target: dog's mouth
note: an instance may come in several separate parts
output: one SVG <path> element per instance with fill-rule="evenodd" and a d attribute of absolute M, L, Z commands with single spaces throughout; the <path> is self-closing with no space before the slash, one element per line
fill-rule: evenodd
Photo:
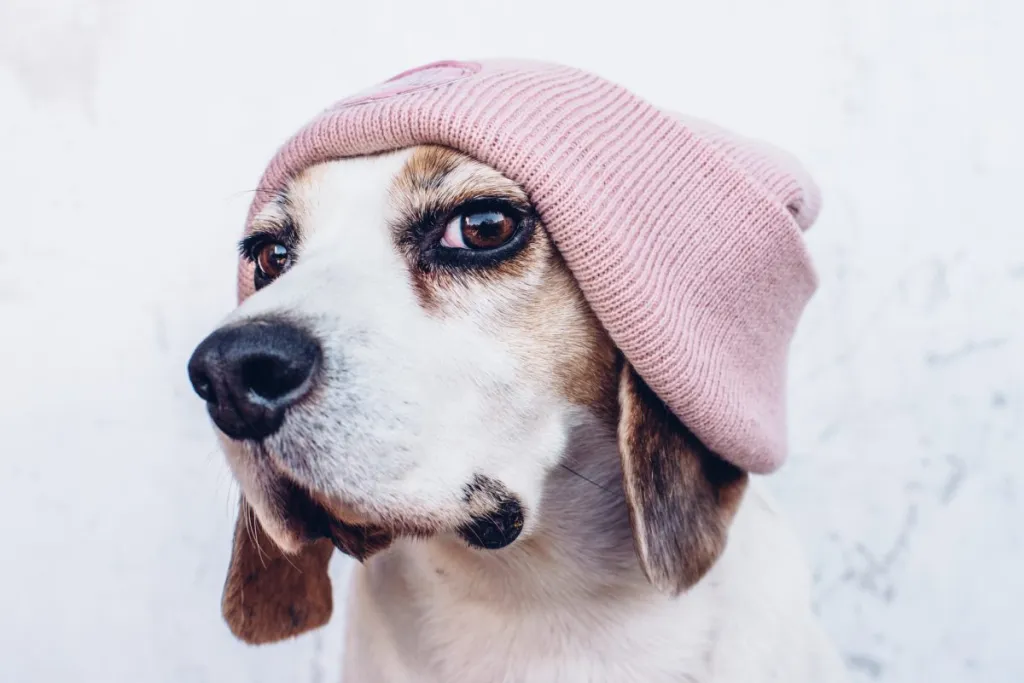
<path fill-rule="evenodd" d="M 283 527 L 306 544 L 326 537 L 340 551 L 362 562 L 390 546 L 397 536 L 426 538 L 448 531 L 454 532 L 470 546 L 478 549 L 495 550 L 507 547 L 517 539 L 524 525 L 524 512 L 518 498 L 503 491 L 490 500 L 486 510 L 477 508 L 467 521 L 452 528 L 425 520 L 390 520 L 378 523 L 367 522 L 350 512 L 339 513 L 340 505 L 306 489 L 282 476 L 275 484 L 275 497 L 279 504 L 278 511 Z"/>
<path fill-rule="evenodd" d="M 347 521 L 336 512 L 337 504 L 328 502 L 283 477 L 278 483 L 277 498 L 280 503 L 279 511 L 284 527 L 306 543 L 326 538 L 340 551 L 362 562 L 390 546 L 397 536 L 428 537 L 447 531 L 454 531 L 470 546 L 478 549 L 495 550 L 507 547 L 517 539 L 524 525 L 524 511 L 516 496 L 502 496 L 491 510 L 475 514 L 466 522 L 452 529 L 420 521 L 380 524 Z"/>
<path fill-rule="evenodd" d="M 323 538 L 329 539 L 338 550 L 362 562 L 378 552 L 387 548 L 393 541 L 395 533 L 379 525 L 349 523 L 330 510 L 327 504 L 291 481 L 283 479 L 279 482 L 278 491 L 284 526 L 307 543 Z"/>

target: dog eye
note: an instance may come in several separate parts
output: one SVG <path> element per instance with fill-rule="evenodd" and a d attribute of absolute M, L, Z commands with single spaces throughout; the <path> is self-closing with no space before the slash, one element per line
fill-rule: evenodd
<path fill-rule="evenodd" d="M 518 223 L 514 218 L 500 211 L 482 211 L 457 215 L 448 224 L 441 240 L 442 247 L 457 249 L 484 250 L 497 248 L 508 242 L 516 233 Z"/>
<path fill-rule="evenodd" d="M 291 260 L 291 255 L 287 247 L 277 242 L 270 242 L 259 247 L 254 258 L 259 275 L 267 282 L 278 277 L 289 267 Z"/>

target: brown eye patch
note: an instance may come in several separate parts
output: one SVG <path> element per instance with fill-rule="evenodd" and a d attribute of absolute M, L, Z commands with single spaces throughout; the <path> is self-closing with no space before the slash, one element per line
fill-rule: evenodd
<path fill-rule="evenodd" d="M 466 305 L 460 292 L 474 283 L 511 284 L 533 269 L 548 267 L 547 262 L 553 251 L 543 230 L 537 229 L 541 222 L 522 188 L 498 171 L 448 148 L 436 146 L 420 146 L 415 149 L 402 169 L 395 177 L 390 188 L 391 213 L 389 221 L 393 243 L 409 265 L 413 283 L 425 307 L 433 308 L 445 299 L 458 306 Z"/>
<path fill-rule="evenodd" d="M 459 153 L 442 147 L 424 146 L 414 150 L 402 171 L 394 180 L 390 195 L 394 211 L 391 228 L 394 241 L 409 263 L 415 279 L 422 284 L 467 283 L 467 278 L 490 279 L 515 274 L 529 251 L 538 219 L 525 193 L 518 185 L 495 170 Z"/>

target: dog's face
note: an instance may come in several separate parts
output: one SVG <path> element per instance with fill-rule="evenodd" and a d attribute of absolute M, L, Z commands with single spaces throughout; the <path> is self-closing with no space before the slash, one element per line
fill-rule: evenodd
<path fill-rule="evenodd" d="M 295 485 L 349 524 L 377 526 L 390 532 L 429 534 L 463 529 L 472 543 L 475 523 L 506 507 L 512 525 L 478 540 L 486 545 L 511 541 L 522 520 L 528 533 L 546 472 L 559 461 L 573 420 L 600 397 L 595 385 L 612 372 L 615 351 L 590 314 L 522 190 L 492 169 L 442 148 L 426 147 L 380 156 L 333 162 L 310 168 L 259 213 L 242 251 L 253 263 L 254 294 L 228 319 L 227 329 L 263 338 L 262 345 L 280 345 L 285 356 L 307 339 L 317 366 L 274 428 L 245 425 L 249 411 L 224 405 L 212 415 L 225 434 L 224 448 L 247 497 L 267 531 L 282 548 L 295 551 L 314 532 L 300 513 L 280 504 L 281 493 Z M 255 348 L 253 364 L 275 349 Z"/>
<path fill-rule="evenodd" d="M 386 546 L 395 535 L 459 534 L 470 546 L 493 551 L 530 534 L 536 523 L 546 478 L 562 459 L 572 428 L 595 417 L 619 432 L 626 495 L 642 567 L 655 582 L 677 591 L 708 568 L 703 555 L 717 556 L 721 543 L 701 555 L 698 568 L 678 566 L 694 558 L 662 558 L 684 550 L 662 548 L 665 534 L 699 538 L 721 537 L 742 488 L 743 475 L 707 453 L 641 383 L 593 316 L 523 189 L 493 169 L 446 148 L 418 147 L 389 154 L 327 162 L 306 170 L 259 212 L 241 248 L 255 292 L 198 348 L 189 366 L 193 384 L 208 404 L 230 464 L 255 515 L 261 529 L 277 547 L 294 558 L 315 547 L 319 564 L 326 562 L 321 537 L 361 559 Z M 686 525 L 711 519 L 715 535 L 702 528 L 681 529 L 670 506 L 695 510 Z M 235 533 L 235 573 L 253 574 L 243 559 L 249 535 Z M 248 640 L 275 639 L 237 626 Z M 254 620 L 250 605 L 236 618 Z M 294 603 L 285 607 L 295 623 Z"/>

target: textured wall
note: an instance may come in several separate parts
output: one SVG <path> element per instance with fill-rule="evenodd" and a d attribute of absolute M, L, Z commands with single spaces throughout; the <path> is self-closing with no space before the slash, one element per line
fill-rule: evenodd
<path fill-rule="evenodd" d="M 823 280 L 794 345 L 791 392 L 793 456 L 774 488 L 803 533 L 816 574 L 816 603 L 860 682 L 1005 683 L 1024 680 L 1024 653 L 1018 616 L 1024 601 L 1022 536 L 1024 461 L 1024 221 L 1015 210 L 1024 180 L 1022 4 L 1011 0 L 862 0 L 553 2 L 549 0 L 338 3 L 328 0 L 256 1 L 0 0 L 0 540 L 0 681 L 329 681 L 337 677 L 340 624 L 290 644 L 252 651 L 234 642 L 219 620 L 218 605 L 235 492 L 183 369 L 191 348 L 232 305 L 233 251 L 248 195 L 273 148 L 300 122 L 333 99 L 421 62 L 448 57 L 518 55 L 572 62 L 623 82 L 653 100 L 789 147 L 806 161 L 825 189 L 826 211 L 809 237 Z"/>

